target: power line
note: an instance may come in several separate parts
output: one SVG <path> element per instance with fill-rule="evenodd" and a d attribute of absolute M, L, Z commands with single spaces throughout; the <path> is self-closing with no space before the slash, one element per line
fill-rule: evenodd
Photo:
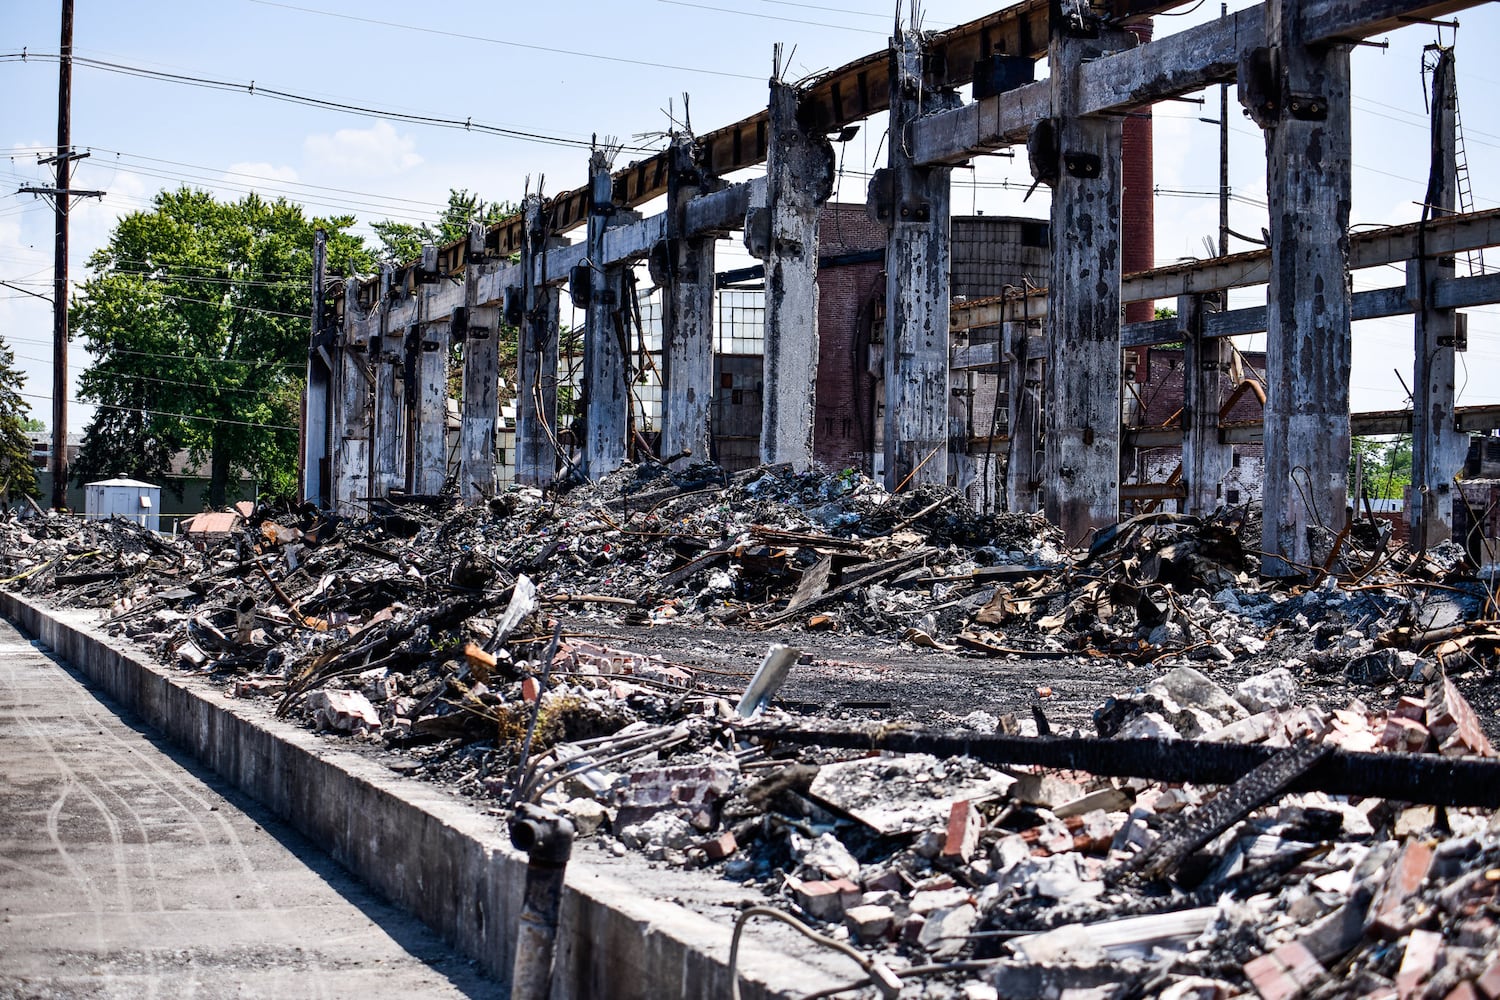
<path fill-rule="evenodd" d="M 262 429 L 280 430 L 298 432 L 301 428 L 285 425 L 277 425 L 198 415 L 176 413 L 135 406 L 124 406 L 70 398 L 69 402 L 78 405 L 127 412 L 136 412 L 180 419 L 204 421 L 217 424 L 224 424 Z M 36 399 L 49 400 L 53 397 L 34 393 L 19 392 L 18 395 Z"/>
<path fill-rule="evenodd" d="M 767 20 L 884 36 L 888 35 L 888 32 L 851 26 L 804 20 L 748 11 L 744 11 L 690 2 L 686 0 L 658 0 L 658 2 L 678 6 Z M 264 0 L 252 0 L 252 2 L 264 2 Z"/>
<path fill-rule="evenodd" d="M 591 141 L 508 128 L 467 119 L 462 120 L 373 108 L 355 104 L 314 97 L 257 85 L 255 81 L 245 84 L 198 76 L 161 71 L 74 55 L 71 59 L 75 64 L 113 73 L 208 89 L 239 92 L 289 103 L 321 108 L 378 119 L 489 134 L 520 141 L 589 149 L 594 148 Z M 50 53 L 36 53 L 24 51 L 0 54 L 0 62 L 58 62 L 60 56 Z M 620 147 L 629 152 L 656 153 L 651 147 Z"/>
<path fill-rule="evenodd" d="M 403 220 L 422 222 L 430 221 L 433 216 L 414 214 L 400 206 L 394 210 L 389 206 L 327 196 L 319 198 L 300 191 L 288 191 L 281 188 L 277 182 L 254 183 L 228 180 L 222 178 L 117 162 L 112 165 L 116 170 L 131 174 L 176 182 L 230 190 L 241 194 L 260 193 L 295 199 L 300 203 L 331 208 L 337 211 L 355 211 L 373 214 L 377 213 Z M 441 209 L 433 205 L 434 213 L 440 213 Z"/>
<path fill-rule="evenodd" d="M 606 61 L 629 65 L 702 74 L 761 82 L 764 76 L 736 73 L 728 71 L 678 65 L 539 45 L 401 23 L 300 6 L 268 0 L 246 0 L 251 3 L 356 22 L 471 41 L 475 41 L 521 49 Z"/>
<path fill-rule="evenodd" d="M 304 182 L 266 178 L 255 174 L 149 156 L 101 147 L 94 146 L 86 148 L 120 157 L 165 164 L 194 170 L 207 171 L 249 178 L 253 180 L 268 180 L 278 185 L 327 191 L 378 201 L 400 202 L 430 209 L 434 207 L 434 203 L 426 200 L 384 195 Z"/>

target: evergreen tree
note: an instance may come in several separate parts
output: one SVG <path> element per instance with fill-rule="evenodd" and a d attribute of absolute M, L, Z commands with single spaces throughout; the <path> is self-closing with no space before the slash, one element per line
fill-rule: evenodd
<path fill-rule="evenodd" d="M 14 354 L 0 337 L 0 498 L 7 502 L 25 496 L 39 496 L 36 472 L 32 457 L 32 444 L 27 432 L 35 424 L 28 415 L 30 407 L 20 393 L 26 377 L 14 367 Z"/>

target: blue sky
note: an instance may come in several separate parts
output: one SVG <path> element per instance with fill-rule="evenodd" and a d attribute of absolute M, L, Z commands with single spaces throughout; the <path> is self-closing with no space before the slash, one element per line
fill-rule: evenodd
<path fill-rule="evenodd" d="M 320 97 L 374 109 L 485 123 L 550 139 L 543 141 L 413 124 L 75 66 L 72 134 L 75 147 L 93 151 L 78 167 L 74 186 L 109 191 L 103 200 L 74 209 L 71 273 L 76 283 L 118 216 L 144 208 L 158 189 L 186 182 L 234 198 L 250 188 L 303 202 L 313 214 L 355 213 L 363 226 L 382 217 L 416 221 L 435 216 L 452 186 L 492 199 L 519 200 L 528 183 L 554 193 L 584 182 L 590 137 L 611 137 L 630 146 L 655 146 L 689 93 L 692 124 L 701 132 L 729 123 L 764 105 L 774 43 L 785 43 L 794 80 L 884 47 L 896 4 L 850 0 L 641 0 L 523 4 L 452 0 L 431 8 L 385 0 L 277 0 L 75 0 L 75 52 L 79 57 Z M 1355 50 L 1354 224 L 1361 226 L 1413 221 L 1428 169 L 1420 51 L 1437 29 L 1414 25 L 1389 35 L 1390 48 Z M 0 281 L 50 296 L 52 217 L 46 202 L 12 192 L 21 185 L 52 183 L 37 161 L 55 142 L 56 64 L 33 60 L 0 63 Z M 1205 255 L 1203 239 L 1217 232 L 1217 129 L 1197 119 L 1218 116 L 1216 87 L 1203 105 L 1169 102 L 1156 112 L 1157 261 Z M 1500 70 L 1488 61 L 1500 40 L 1500 5 L 1488 4 L 1456 15 L 1459 89 L 1476 208 L 1500 206 Z M 1410 377 L 1411 320 L 1391 318 L 1357 326 L 1352 381 L 1356 410 L 1401 407 Z M 984 158 L 954 174 L 954 211 L 1046 216 L 1045 187 L 1021 204 L 1030 180 L 1023 156 Z M 0 330 L 31 377 L 26 391 L 45 420 L 50 389 L 50 306 L 15 289 L 0 287 Z M 1232 102 L 1232 228 L 1253 235 L 1266 225 L 1263 141 Z M 1471 313 L 1469 352 L 1459 370 L 1462 404 L 1500 403 L 1500 309 Z M 0 53 L 57 51 L 59 6 L 55 0 L 0 4 Z M 843 200 L 862 201 L 866 171 L 880 157 L 883 118 L 875 118 L 844 148 L 840 184 Z M 938 29 L 982 15 L 999 5 L 968 0 L 925 0 L 924 25 Z M 1158 38 L 1219 14 L 1216 1 L 1181 16 L 1157 19 Z M 1402 284 L 1399 268 L 1358 273 L 1356 289 Z M 723 243 L 720 266 L 737 267 L 744 251 Z M 71 429 L 80 431 L 90 411 L 74 406 Z M 87 358 L 76 343 L 70 355 L 74 372 Z M 1237 292 L 1235 304 L 1249 304 L 1263 291 Z"/>

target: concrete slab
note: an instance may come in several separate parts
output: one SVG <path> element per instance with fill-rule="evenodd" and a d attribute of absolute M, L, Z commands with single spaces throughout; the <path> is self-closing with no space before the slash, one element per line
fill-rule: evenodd
<path fill-rule="evenodd" d="M 395 995 L 447 998 L 503 997 L 506 992 L 409 915 L 382 902 L 301 836 L 161 742 L 54 660 L 42 654 L 7 622 L 0 621 L 0 996 L 354 998 Z"/>
<path fill-rule="evenodd" d="M 397 775 L 371 758 L 338 748 L 335 741 L 277 720 L 262 703 L 233 699 L 204 679 L 150 663 L 143 652 L 95 627 L 95 613 L 48 609 L 16 594 L 0 591 L 0 613 L 40 639 L 122 706 L 308 838 L 380 895 L 418 918 L 448 943 L 502 981 L 508 978 L 524 880 L 525 860 L 511 847 L 501 822 L 442 788 Z M 739 886 L 661 869 L 636 858 L 610 859 L 584 848 L 567 869 L 553 999 L 610 997 L 645 1000 L 729 995 L 727 959 Z M 842 956 L 813 952 L 788 929 L 756 925 L 739 951 L 743 1000 L 800 997 L 848 980 L 852 970 Z M 674 900 L 699 902 L 697 911 Z"/>

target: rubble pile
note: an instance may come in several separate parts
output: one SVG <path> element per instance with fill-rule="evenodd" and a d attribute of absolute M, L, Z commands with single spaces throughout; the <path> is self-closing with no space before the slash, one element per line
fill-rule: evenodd
<path fill-rule="evenodd" d="M 559 494 L 516 488 L 468 510 L 443 497 L 404 497 L 359 522 L 284 503 L 209 517 L 180 537 L 164 538 L 129 523 L 50 516 L 0 523 L 4 584 L 68 606 L 100 608 L 108 628 L 180 666 L 362 749 L 389 751 L 393 769 L 448 784 L 499 816 L 530 802 L 564 816 L 595 849 L 740 882 L 753 900 L 735 933 L 766 906 L 859 953 L 867 993 L 890 975 L 931 997 L 1186 998 L 1380 996 L 1500 1000 L 1498 777 L 1481 770 L 1483 794 L 1427 791 L 1412 762 L 1490 761 L 1500 721 L 1495 659 L 1500 633 L 1492 584 L 1473 577 L 1456 545 L 1423 553 L 1345 548 L 1348 562 L 1294 581 L 1266 579 L 1232 512 L 1207 520 L 1155 512 L 1116 525 L 1073 554 L 1037 515 L 974 515 L 953 492 L 926 487 L 892 496 L 862 476 L 761 469 L 729 479 L 702 466 L 677 475 L 644 465 Z M 1025 664 L 1043 664 L 1052 681 L 1011 696 L 1021 713 L 939 696 L 918 710 L 892 702 L 877 726 L 777 701 L 782 685 L 820 670 L 848 673 L 853 665 L 774 644 L 750 677 L 769 630 L 800 647 L 879 640 L 959 666 L 966 658 L 1006 688 Z M 1086 674 L 1096 680 L 1090 736 L 1053 694 Z M 1015 747 L 1062 742 L 1082 756 L 1066 765 L 1016 758 Z M 722 671 L 683 653 L 722 640 L 727 625 L 739 636 Z M 1174 759 L 1218 769 L 1211 781 L 1156 767 Z M 1358 792 L 1325 778 L 1332 760 L 1354 776 Z"/>

